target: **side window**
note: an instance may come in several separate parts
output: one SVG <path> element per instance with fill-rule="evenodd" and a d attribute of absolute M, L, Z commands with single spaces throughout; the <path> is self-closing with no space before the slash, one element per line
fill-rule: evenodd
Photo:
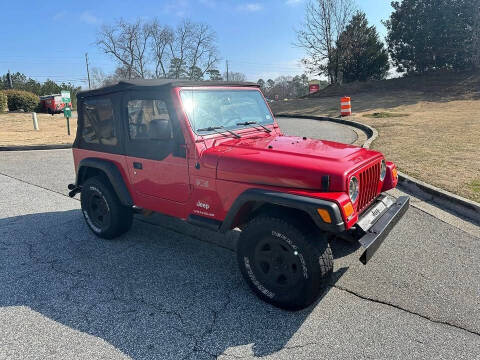
<path fill-rule="evenodd" d="M 98 98 L 96 99 L 86 99 L 83 104 L 83 122 L 84 120 L 82 135 L 83 140 L 87 143 L 110 145 L 117 145 L 117 140 L 114 123 L 113 108 L 111 100 L 107 98 Z"/>
<path fill-rule="evenodd" d="M 164 128 L 168 128 L 170 133 L 170 138 L 172 137 L 170 119 L 167 106 L 165 102 L 161 100 L 145 99 L 140 100 L 128 100 L 128 119 L 129 135 L 131 140 L 144 140 L 142 139 L 158 140 L 161 138 L 166 141 L 165 137 L 160 135 L 160 132 L 164 132 Z"/>

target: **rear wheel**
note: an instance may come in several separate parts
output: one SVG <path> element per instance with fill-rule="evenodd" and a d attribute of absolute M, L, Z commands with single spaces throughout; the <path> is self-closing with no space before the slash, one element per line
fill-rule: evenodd
<path fill-rule="evenodd" d="M 245 280 L 255 293 L 263 300 L 278 307 L 289 310 L 298 310 L 308 306 L 318 299 L 327 285 L 333 269 L 333 257 L 326 237 L 313 229 L 309 229 L 280 218 L 266 216 L 262 216 L 251 221 L 242 233 L 237 246 L 237 257 L 240 269 Z"/>
<path fill-rule="evenodd" d="M 81 205 L 83 214 L 88 226 L 97 236 L 107 239 L 112 239 L 121 235 L 129 230 L 132 224 L 133 218 L 133 213 L 131 209 L 122 205 L 116 194 L 109 183 L 101 177 L 96 176 L 86 180 L 82 186 L 81 197 Z"/>

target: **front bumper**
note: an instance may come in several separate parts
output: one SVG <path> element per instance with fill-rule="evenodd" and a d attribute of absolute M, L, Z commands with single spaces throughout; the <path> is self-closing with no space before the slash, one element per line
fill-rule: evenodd
<path fill-rule="evenodd" d="M 365 250 L 359 260 L 365 265 L 373 256 L 385 239 L 391 230 L 405 213 L 409 206 L 409 197 L 405 196 L 402 196 L 395 200 L 387 196 L 384 196 L 374 205 L 362 215 L 358 222 L 365 233 L 358 241 Z"/>

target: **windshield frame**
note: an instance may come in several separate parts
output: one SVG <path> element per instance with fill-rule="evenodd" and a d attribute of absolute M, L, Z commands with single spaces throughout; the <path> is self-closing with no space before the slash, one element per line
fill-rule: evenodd
<path fill-rule="evenodd" d="M 237 92 L 246 91 L 255 91 L 259 93 L 271 119 L 271 121 L 267 123 L 260 123 L 265 126 L 274 129 L 276 126 L 276 121 L 271 109 L 262 92 L 258 87 L 250 86 L 241 86 L 237 87 L 227 86 L 197 86 L 193 87 L 183 86 L 177 88 L 177 94 L 180 106 L 188 125 L 192 131 L 193 135 L 202 137 L 209 136 L 225 136 L 228 134 L 228 130 L 238 133 L 242 133 L 246 130 L 252 130 L 266 132 L 258 124 L 244 125 L 238 125 L 234 127 L 230 127 L 223 129 L 219 129 L 216 131 L 204 131 L 198 132 L 189 116 L 182 98 L 182 91 L 239 91 Z M 243 122 L 240 118 L 237 122 Z"/>

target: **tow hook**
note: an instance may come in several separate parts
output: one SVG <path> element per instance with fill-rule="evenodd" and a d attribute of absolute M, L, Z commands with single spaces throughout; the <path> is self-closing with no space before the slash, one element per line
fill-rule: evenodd
<path fill-rule="evenodd" d="M 71 190 L 68 195 L 68 196 L 72 198 L 78 193 L 81 191 L 81 186 L 78 186 L 74 184 L 69 184 L 68 187 L 69 190 Z"/>

